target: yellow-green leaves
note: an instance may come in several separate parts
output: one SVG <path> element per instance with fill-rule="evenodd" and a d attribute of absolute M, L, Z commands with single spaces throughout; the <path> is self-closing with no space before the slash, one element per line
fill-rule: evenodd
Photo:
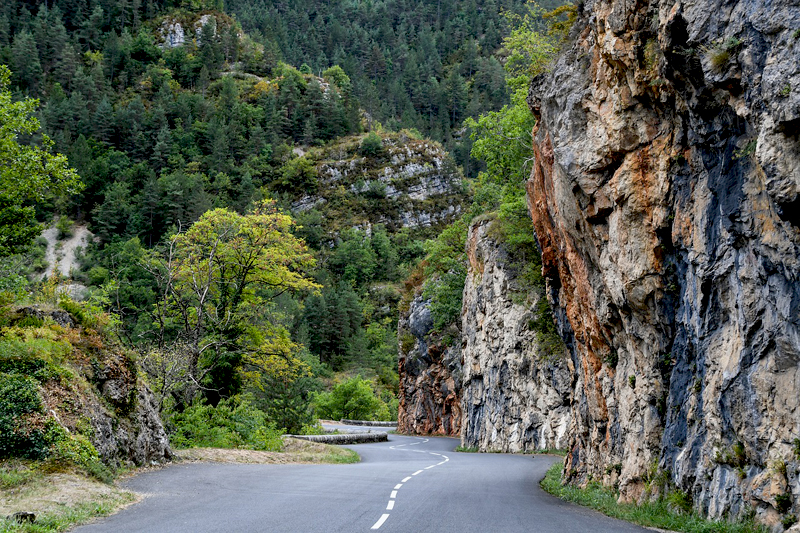
<path fill-rule="evenodd" d="M 174 387 L 182 387 L 184 400 L 191 401 L 199 389 L 213 390 L 224 396 L 238 392 L 244 380 L 258 387 L 263 377 L 275 378 L 287 383 L 308 374 L 308 369 L 296 356 L 298 348 L 292 341 L 273 300 L 285 292 L 315 291 L 320 287 L 306 275 L 313 268 L 315 261 L 303 242 L 292 234 L 293 224 L 291 217 L 277 210 L 273 202 L 263 201 L 250 214 L 242 215 L 227 209 L 215 209 L 207 212 L 185 232 L 176 234 L 163 251 L 151 258 L 146 267 L 155 277 L 162 293 L 154 311 L 155 335 L 162 350 L 170 350 L 170 346 L 180 346 L 179 355 L 186 360 L 186 379 Z"/>

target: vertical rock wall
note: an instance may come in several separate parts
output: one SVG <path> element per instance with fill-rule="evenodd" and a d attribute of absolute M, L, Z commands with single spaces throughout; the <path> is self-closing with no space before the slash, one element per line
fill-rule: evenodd
<path fill-rule="evenodd" d="M 513 452 L 566 447 L 571 421 L 570 402 L 572 387 L 571 361 L 564 350 L 550 354 L 540 347 L 531 325 L 534 320 L 533 311 L 540 296 L 534 288 L 523 286 L 505 249 L 490 234 L 491 221 L 474 223 L 470 229 L 467 245 L 469 268 L 464 290 L 460 333 L 454 326 L 449 333 L 461 336 L 446 347 L 442 342 L 443 334 L 432 332 L 433 322 L 427 302 L 420 295 L 413 299 L 399 323 L 400 361 L 400 402 L 398 430 L 409 433 L 460 436 L 463 446 L 486 451 L 508 451 Z"/>
<path fill-rule="evenodd" d="M 754 510 L 761 519 L 774 524 L 788 512 L 799 516 L 800 360 L 800 59 L 800 9 L 791 0 L 739 2 L 717 0 L 628 2 L 591 0 L 581 4 L 571 40 L 549 74 L 535 78 L 528 101 L 538 120 L 534 143 L 536 163 L 528 185 L 530 210 L 542 251 L 548 293 L 564 336 L 571 339 L 575 375 L 574 424 L 566 470 L 572 482 L 593 478 L 619 484 L 623 499 L 637 500 L 659 490 L 652 473 L 659 468 L 676 488 L 690 494 L 697 509 L 713 517 L 734 516 Z"/>
<path fill-rule="evenodd" d="M 462 323 L 462 346 L 463 368 L 462 403 L 463 415 L 461 440 L 464 447 L 476 447 L 482 451 L 520 452 L 549 448 L 566 448 L 570 423 L 571 371 L 565 348 L 556 353 L 546 353 L 537 342 L 537 335 L 530 325 L 534 319 L 533 310 L 542 295 L 521 283 L 503 247 L 489 235 L 492 222 L 483 220 L 470 228 L 467 244 L 469 267 L 464 292 Z"/>
<path fill-rule="evenodd" d="M 399 402 L 398 431 L 402 433 L 459 436 L 461 427 L 461 355 L 457 342 L 452 346 L 445 346 L 437 336 L 432 334 L 433 322 L 427 300 L 418 295 L 411 302 L 407 313 L 401 314 L 398 327 L 400 349 L 399 362 Z"/>

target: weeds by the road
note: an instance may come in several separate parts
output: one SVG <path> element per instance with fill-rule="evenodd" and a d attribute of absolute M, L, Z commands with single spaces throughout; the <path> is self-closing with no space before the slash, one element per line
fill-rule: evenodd
<path fill-rule="evenodd" d="M 204 461 L 257 464 L 280 464 L 295 463 L 316 464 L 320 463 L 337 464 L 347 464 L 359 462 L 360 458 L 357 453 L 349 449 L 322 443 L 317 443 L 290 437 L 283 437 L 282 452 L 274 452 L 248 449 L 204 448 L 189 448 L 174 451 L 181 460 L 194 461 Z"/>
<path fill-rule="evenodd" d="M 454 451 L 458 452 L 469 453 L 475 453 L 479 452 L 479 451 L 478 447 L 464 447 L 460 445 L 456 447 Z"/>
<path fill-rule="evenodd" d="M 662 498 L 655 501 L 641 504 L 621 504 L 616 501 L 618 496 L 614 491 L 595 482 L 590 482 L 585 489 L 561 484 L 563 462 L 557 462 L 548 471 L 540 484 L 544 490 L 562 499 L 593 508 L 609 516 L 646 526 L 689 533 L 767 533 L 767 529 L 751 521 L 740 522 L 713 521 L 705 519 L 693 512 L 679 514 L 670 509 L 668 498 Z"/>
<path fill-rule="evenodd" d="M 90 478 L 81 472 L 61 473 L 48 473 L 43 470 L 43 464 L 38 462 L 10 460 L 0 463 L 0 533 L 46 533 L 64 531 L 78 524 L 84 523 L 92 518 L 109 515 L 119 508 L 136 500 L 134 494 Z M 21 511 L 35 513 L 35 522 L 18 522 L 3 517 Z"/>
<path fill-rule="evenodd" d="M 336 448 L 327 455 L 324 458 L 321 462 L 337 464 L 349 464 L 358 463 L 360 460 L 360 456 L 355 451 L 345 448 Z"/>

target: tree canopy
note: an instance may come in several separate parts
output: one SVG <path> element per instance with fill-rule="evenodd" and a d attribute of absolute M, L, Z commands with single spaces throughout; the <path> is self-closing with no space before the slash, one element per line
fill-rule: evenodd
<path fill-rule="evenodd" d="M 270 302 L 286 291 L 315 291 L 319 286 L 306 276 L 315 263 L 303 242 L 292 234 L 292 218 L 277 210 L 273 202 L 263 201 L 246 216 L 221 208 L 208 211 L 186 231 L 175 234 L 162 249 L 152 252 L 147 266 L 157 280 L 160 295 L 154 306 L 154 339 L 161 349 L 178 346 L 186 362 L 186 380 L 180 401 L 190 402 L 198 389 L 203 389 L 212 400 L 238 393 L 244 379 L 249 378 L 257 384 L 261 373 L 292 380 L 304 374 L 303 364 L 295 356 L 296 346 L 274 313 Z"/>

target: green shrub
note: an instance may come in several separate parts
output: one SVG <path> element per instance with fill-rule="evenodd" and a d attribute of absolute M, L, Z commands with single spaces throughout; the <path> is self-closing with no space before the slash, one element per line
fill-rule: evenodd
<path fill-rule="evenodd" d="M 410 332 L 404 331 L 400 336 L 400 346 L 401 350 L 404 354 L 408 354 L 413 348 L 415 344 L 415 338 Z"/>
<path fill-rule="evenodd" d="M 89 283 L 94 286 L 100 286 L 104 284 L 109 278 L 109 272 L 107 269 L 100 266 L 94 266 L 88 271 L 87 275 Z"/>
<path fill-rule="evenodd" d="M 250 396 L 237 396 L 221 401 L 216 407 L 197 402 L 181 413 L 173 414 L 171 421 L 175 429 L 171 436 L 171 443 L 178 448 L 197 447 L 206 447 L 229 448 L 246 447 L 261 450 L 280 451 L 282 444 L 279 440 L 283 431 L 268 423 L 265 413 L 252 405 Z"/>
<path fill-rule="evenodd" d="M 73 226 L 74 228 L 74 222 L 66 216 L 60 216 L 56 224 L 56 228 L 58 231 L 58 239 L 62 240 L 70 238 L 74 235 Z"/>
<path fill-rule="evenodd" d="M 279 178 L 274 184 L 275 188 L 282 192 L 287 192 L 296 194 L 311 193 L 316 191 L 318 183 L 317 179 L 318 177 L 316 166 L 308 157 L 299 157 L 290 160 L 282 167 Z"/>
<path fill-rule="evenodd" d="M 374 132 L 369 132 L 362 140 L 359 150 L 362 155 L 372 157 L 379 155 L 383 150 L 383 145 L 381 137 Z"/>
<path fill-rule="evenodd" d="M 384 402 L 375 395 L 369 381 L 362 379 L 360 375 L 335 385 L 332 391 L 328 392 L 318 393 L 313 396 L 312 403 L 317 415 L 321 418 L 337 420 L 342 419 L 372 420 L 379 420 L 381 416 L 390 416 L 388 408 Z"/>
<path fill-rule="evenodd" d="M 34 459 L 44 459 L 49 453 L 49 444 L 46 438 L 46 427 L 39 419 L 43 419 L 44 409 L 37 382 L 32 378 L 16 374 L 0 373 L 0 458 L 19 457 Z"/>
<path fill-rule="evenodd" d="M 784 493 L 785 494 L 780 494 L 775 497 L 776 507 L 777 511 L 782 514 L 786 513 L 791 507 L 792 503 L 792 499 L 790 494 Z"/>
<path fill-rule="evenodd" d="M 254 449 L 258 450 L 280 452 L 283 446 L 283 441 L 282 439 L 283 431 L 277 428 L 273 425 L 262 426 L 256 429 L 250 442 Z"/>
<path fill-rule="evenodd" d="M 63 297 L 59 300 L 59 307 L 72 315 L 82 327 L 98 330 L 106 327 L 115 325 L 116 317 L 105 312 L 103 308 L 108 302 L 96 297 L 87 301 L 77 302 L 69 298 Z"/>
<path fill-rule="evenodd" d="M 321 435 L 325 434 L 325 431 L 318 419 L 315 423 L 311 424 L 307 424 L 303 425 L 301 429 L 299 434 L 304 435 Z"/>
<path fill-rule="evenodd" d="M 671 510 L 681 514 L 687 514 L 691 512 L 693 504 L 691 497 L 686 491 L 675 490 L 668 493 L 666 497 L 666 500 Z"/>
<path fill-rule="evenodd" d="M 79 434 L 70 434 L 63 427 L 52 421 L 48 427 L 46 439 L 50 444 L 48 462 L 53 465 L 64 466 L 70 464 L 84 469 L 88 474 L 103 482 L 110 483 L 113 479 L 113 474 L 102 462 L 96 449 L 86 436 Z"/>
<path fill-rule="evenodd" d="M 43 338 L 35 338 L 24 340 L 8 336 L 0 338 L 0 372 L 22 374 L 32 377 L 42 383 L 52 379 L 63 377 L 70 377 L 71 373 L 65 368 L 58 365 L 71 353 L 72 346 L 67 342 Z"/>

